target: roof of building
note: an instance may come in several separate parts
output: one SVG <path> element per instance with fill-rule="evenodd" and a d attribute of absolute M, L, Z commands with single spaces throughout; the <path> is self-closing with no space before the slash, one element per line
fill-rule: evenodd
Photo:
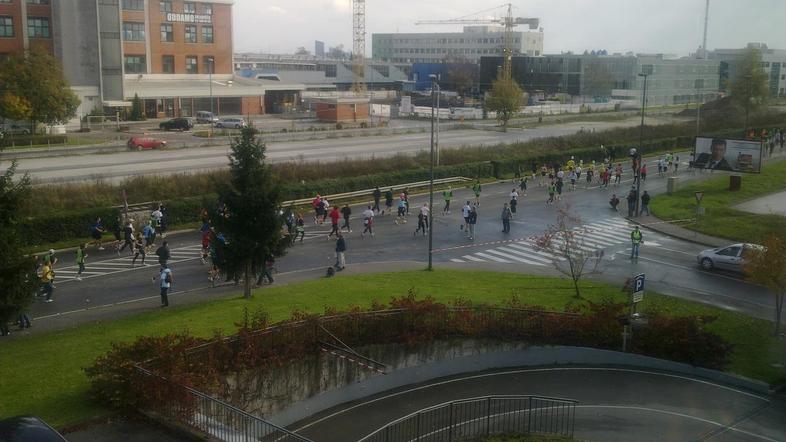
<path fill-rule="evenodd" d="M 142 77 L 124 80 L 124 93 L 127 99 L 137 95 L 141 98 L 186 97 L 207 97 L 211 96 L 220 97 L 255 96 L 260 96 L 270 90 L 306 90 L 306 85 L 298 83 L 287 83 L 276 81 L 246 78 L 235 76 L 230 79 L 215 79 L 195 78 L 191 79 L 175 78 L 168 79 L 159 77 L 151 78 Z"/>

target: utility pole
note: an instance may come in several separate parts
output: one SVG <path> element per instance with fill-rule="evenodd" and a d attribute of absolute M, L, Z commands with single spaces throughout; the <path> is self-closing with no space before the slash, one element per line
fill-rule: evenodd
<path fill-rule="evenodd" d="M 640 131 L 639 147 L 636 152 L 636 157 L 634 158 L 636 171 L 634 171 L 635 175 L 636 198 L 635 207 L 635 216 L 639 217 L 640 213 L 641 176 L 641 167 L 643 142 L 644 120 L 646 104 L 647 82 L 647 78 L 652 72 L 652 65 L 642 65 L 642 72 L 638 74 L 640 76 L 644 78 L 641 116 Z"/>
<path fill-rule="evenodd" d="M 703 35 L 702 52 L 702 58 L 705 59 L 707 58 L 706 53 L 707 55 L 707 42 L 708 22 L 709 8 L 710 0 L 706 0 L 705 11 L 705 15 Z"/>
<path fill-rule="evenodd" d="M 433 241 L 434 219 L 433 213 L 434 207 L 433 202 L 434 190 L 433 192 L 434 175 L 435 153 L 435 109 L 437 97 L 439 90 L 439 86 L 437 82 L 437 76 L 431 73 L 430 78 L 432 82 L 431 95 L 432 101 L 431 124 L 431 143 L 430 158 L 429 181 L 429 204 L 428 235 L 429 239 L 428 252 L 428 270 L 433 270 Z"/>

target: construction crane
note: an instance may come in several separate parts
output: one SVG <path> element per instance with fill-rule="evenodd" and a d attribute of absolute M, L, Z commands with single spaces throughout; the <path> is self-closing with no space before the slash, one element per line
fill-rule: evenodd
<path fill-rule="evenodd" d="M 353 81 L 352 90 L 357 95 L 361 95 L 366 91 L 365 78 L 365 42 L 366 38 L 365 21 L 365 0 L 352 0 L 353 22 L 353 46 L 352 61 Z"/>
<path fill-rule="evenodd" d="M 504 26 L 505 30 L 504 35 L 504 47 L 503 52 L 504 58 L 502 74 L 504 79 L 510 79 L 512 74 L 511 69 L 513 50 L 513 28 L 519 25 L 528 25 L 530 29 L 537 29 L 539 25 L 539 18 L 531 18 L 513 17 L 513 6 L 510 2 L 499 6 L 481 11 L 454 19 L 444 20 L 425 20 L 416 22 L 415 25 L 433 25 L 458 24 L 467 25 L 471 24 L 500 25 Z M 504 17 L 487 19 L 479 18 L 467 18 L 469 17 L 485 13 L 497 9 L 506 8 L 507 12 Z"/>

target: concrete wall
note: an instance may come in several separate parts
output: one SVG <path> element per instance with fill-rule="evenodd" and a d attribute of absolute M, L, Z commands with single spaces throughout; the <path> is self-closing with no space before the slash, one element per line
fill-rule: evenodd
<path fill-rule="evenodd" d="M 121 38 L 122 28 L 120 21 L 120 9 L 119 0 L 95 0 L 99 29 L 100 54 L 102 82 L 102 100 L 123 100 L 123 67 L 122 44 Z"/>
<path fill-rule="evenodd" d="M 61 60 L 65 76 L 71 87 L 100 87 L 100 73 L 98 41 L 96 0 L 72 0 L 68 2 L 59 1 L 53 2 L 54 40 L 54 52 L 56 57 Z"/>

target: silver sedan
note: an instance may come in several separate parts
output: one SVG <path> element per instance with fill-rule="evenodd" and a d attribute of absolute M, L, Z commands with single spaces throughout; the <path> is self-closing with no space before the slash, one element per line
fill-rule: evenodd
<path fill-rule="evenodd" d="M 697 256 L 697 260 L 702 269 L 706 270 L 719 269 L 732 271 L 742 273 L 746 258 L 751 252 L 755 252 L 763 250 L 763 246 L 747 243 L 739 243 L 721 247 L 702 251 Z"/>

